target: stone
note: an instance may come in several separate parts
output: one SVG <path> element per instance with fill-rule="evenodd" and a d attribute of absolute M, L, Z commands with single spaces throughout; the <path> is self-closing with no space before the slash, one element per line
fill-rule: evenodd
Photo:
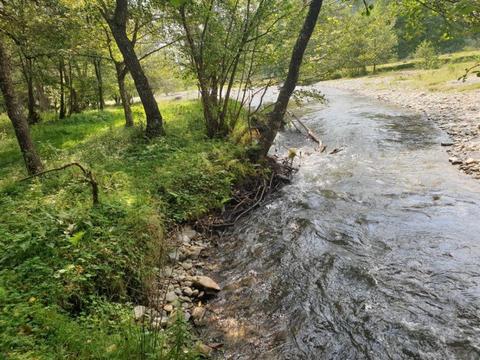
<path fill-rule="evenodd" d="M 156 329 L 160 329 L 166 327 L 169 321 L 169 318 L 165 316 L 161 316 L 163 317 L 158 317 L 153 320 L 152 323 L 152 327 Z"/>
<path fill-rule="evenodd" d="M 207 345 L 203 344 L 204 343 L 199 342 L 196 347 L 198 352 L 204 356 L 209 357 L 210 357 L 213 350 L 212 348 Z"/>
<path fill-rule="evenodd" d="M 448 147 L 452 146 L 455 144 L 452 142 L 447 141 L 445 142 L 441 142 L 441 146 Z"/>
<path fill-rule="evenodd" d="M 184 294 L 189 297 L 191 297 L 193 293 L 193 291 L 190 287 L 186 287 L 184 288 L 183 289 L 183 294 Z"/>
<path fill-rule="evenodd" d="M 165 305 L 163 308 L 167 313 L 171 313 L 172 312 L 174 308 L 173 305 L 169 304 Z"/>
<path fill-rule="evenodd" d="M 144 318 L 146 314 L 146 310 L 147 310 L 145 306 L 143 306 L 139 305 L 141 306 L 135 306 L 134 309 L 134 319 L 138 321 L 143 319 Z"/>
<path fill-rule="evenodd" d="M 208 291 L 216 291 L 216 292 L 221 290 L 220 286 L 212 279 L 210 277 L 204 276 L 197 276 L 193 278 L 193 286 L 194 286 L 200 289 Z"/>
<path fill-rule="evenodd" d="M 188 262 L 185 262 L 180 265 L 184 268 L 184 269 L 188 271 L 188 270 L 192 269 L 193 266 L 192 263 Z"/>
<path fill-rule="evenodd" d="M 165 299 L 167 302 L 171 303 L 177 300 L 177 296 L 174 291 L 171 291 L 166 294 Z"/>
<path fill-rule="evenodd" d="M 457 165 L 462 164 L 462 161 L 459 159 L 455 157 L 451 157 L 450 159 L 449 157 L 449 162 L 453 165 Z"/>
<path fill-rule="evenodd" d="M 476 164 L 478 161 L 472 158 L 470 158 L 466 160 L 465 163 L 465 164 L 469 165 L 472 164 Z"/>
<path fill-rule="evenodd" d="M 194 321 L 198 321 L 202 320 L 205 315 L 206 311 L 205 307 L 197 306 L 192 311 L 192 318 Z"/>

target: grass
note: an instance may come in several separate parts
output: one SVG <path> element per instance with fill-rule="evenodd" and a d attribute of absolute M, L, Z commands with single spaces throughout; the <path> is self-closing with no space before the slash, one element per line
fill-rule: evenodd
<path fill-rule="evenodd" d="M 90 191 L 77 171 L 73 169 L 22 182 L 17 181 L 26 175 L 10 124 L 4 116 L 0 118 L 0 358 L 17 359 L 135 359 L 145 355 L 138 348 L 138 328 L 132 323 L 131 304 L 144 302 L 147 280 L 156 269 L 162 251 L 168 246 L 163 236 L 168 224 L 192 220 L 222 206 L 230 199 L 232 185 L 255 171 L 246 158 L 244 147 L 225 140 L 210 140 L 205 137 L 200 103 L 193 101 L 161 103 L 168 136 L 151 141 L 143 139 L 141 127 L 124 129 L 122 111 L 115 107 L 103 112 L 90 111 L 61 121 L 50 119 L 32 128 L 32 134 L 46 167 L 51 168 L 76 160 L 92 170 L 100 185 L 100 206 L 92 208 Z M 194 352 L 185 352 L 192 343 L 181 319 L 164 338 L 166 352 L 153 358 L 168 359 L 193 358 Z M 141 123 L 145 117 L 137 105 L 134 110 L 136 120 Z"/>
<path fill-rule="evenodd" d="M 442 55 L 439 58 L 440 65 L 438 69 L 425 70 L 416 68 L 418 61 L 415 59 L 400 62 L 385 64 L 378 66 L 376 73 L 372 73 L 372 67 L 369 68 L 370 73 L 367 77 L 370 82 L 375 86 L 381 88 L 389 88 L 393 86 L 398 86 L 418 90 L 444 92 L 458 92 L 476 90 L 480 89 L 480 82 L 476 79 L 475 75 L 470 75 L 465 82 L 457 80 L 464 74 L 466 69 L 471 67 L 480 61 L 480 51 L 474 50 Z"/>

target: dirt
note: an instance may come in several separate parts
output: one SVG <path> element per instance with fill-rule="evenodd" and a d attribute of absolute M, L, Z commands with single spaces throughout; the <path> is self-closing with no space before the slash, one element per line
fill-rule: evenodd
<path fill-rule="evenodd" d="M 326 85 L 341 89 L 348 90 L 366 96 L 374 97 L 380 100 L 412 109 L 423 114 L 435 122 L 450 135 L 451 141 L 443 143 L 450 156 L 450 162 L 464 172 L 480 180 L 480 90 L 449 92 L 419 90 L 407 88 L 393 82 L 391 77 L 371 77 L 369 78 L 343 79 L 325 82 Z"/>

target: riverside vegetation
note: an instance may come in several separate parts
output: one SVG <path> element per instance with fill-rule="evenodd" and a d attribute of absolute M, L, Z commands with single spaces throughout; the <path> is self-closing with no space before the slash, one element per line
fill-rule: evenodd
<path fill-rule="evenodd" d="M 478 0 L 435 1 L 353 0 L 299 2 L 291 0 L 0 0 L 0 357 L 11 359 L 191 359 L 206 356 L 220 344 L 203 345 L 191 329 L 203 316 L 205 295 L 219 286 L 205 275 L 214 262 L 197 257 L 209 244 L 203 234 L 194 234 L 185 224 L 215 225 L 223 229 L 257 206 L 288 177 L 276 172 L 286 168 L 289 175 L 297 152 L 291 148 L 283 165 L 270 151 L 278 132 L 286 127 L 290 99 L 325 99 L 322 94 L 311 90 L 295 91 L 298 82 L 305 84 L 342 77 L 361 76 L 371 71 L 382 74 L 394 67 L 441 67 L 432 76 L 417 80 L 435 83 L 443 73 L 444 53 L 479 47 Z M 455 63 L 447 77 L 478 74 L 479 60 L 470 56 L 468 72 Z M 160 93 L 169 94 L 196 88 L 198 99 L 184 100 L 173 94 L 174 101 L 158 101 Z M 324 150 L 326 145 L 305 125 L 302 129 Z M 205 215 L 228 214 L 217 223 Z M 405 61 L 416 54 L 423 60 Z M 380 65 L 401 59 L 398 64 Z"/>
<path fill-rule="evenodd" d="M 188 221 L 222 206 L 229 200 L 232 185 L 256 171 L 246 159 L 243 147 L 227 141 L 207 139 L 198 120 L 202 115 L 201 105 L 196 100 L 163 104 L 168 136 L 155 141 L 143 139 L 140 128 L 124 128 L 121 108 L 109 108 L 102 112 L 92 111 L 77 115 L 63 121 L 47 120 L 32 130 L 48 168 L 75 160 L 90 167 L 101 187 L 100 206 L 92 207 L 90 190 L 76 169 L 19 182 L 24 175 L 12 132 L 3 116 L 2 121 L 0 156 L 1 168 L 1 207 L 0 244 L 1 248 L 0 297 L 2 308 L 0 315 L 0 349 L 11 349 L 5 354 L 10 358 L 133 358 L 140 349 L 137 343 L 142 332 L 132 324 L 132 304 L 145 301 L 147 281 L 158 265 L 159 253 L 167 245 L 163 236 L 165 227 L 173 221 Z M 171 347 L 188 345 L 185 323 L 179 319 Z M 133 114 L 140 119 L 144 116 L 136 105 Z M 179 336 L 184 337 L 185 344 L 174 343 Z"/>

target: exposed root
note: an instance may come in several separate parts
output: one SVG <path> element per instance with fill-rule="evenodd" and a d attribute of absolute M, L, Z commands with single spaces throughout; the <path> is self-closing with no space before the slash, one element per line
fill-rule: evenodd
<path fill-rule="evenodd" d="M 292 164 L 292 159 L 278 159 L 268 158 L 268 165 L 270 172 L 267 178 L 263 173 L 257 176 L 244 183 L 235 190 L 230 201 L 221 212 L 212 214 L 197 221 L 194 226 L 203 232 L 209 232 L 224 229 L 234 225 L 242 218 L 262 204 L 268 196 L 280 189 L 284 185 L 290 183 L 292 176 L 297 170 Z"/>

